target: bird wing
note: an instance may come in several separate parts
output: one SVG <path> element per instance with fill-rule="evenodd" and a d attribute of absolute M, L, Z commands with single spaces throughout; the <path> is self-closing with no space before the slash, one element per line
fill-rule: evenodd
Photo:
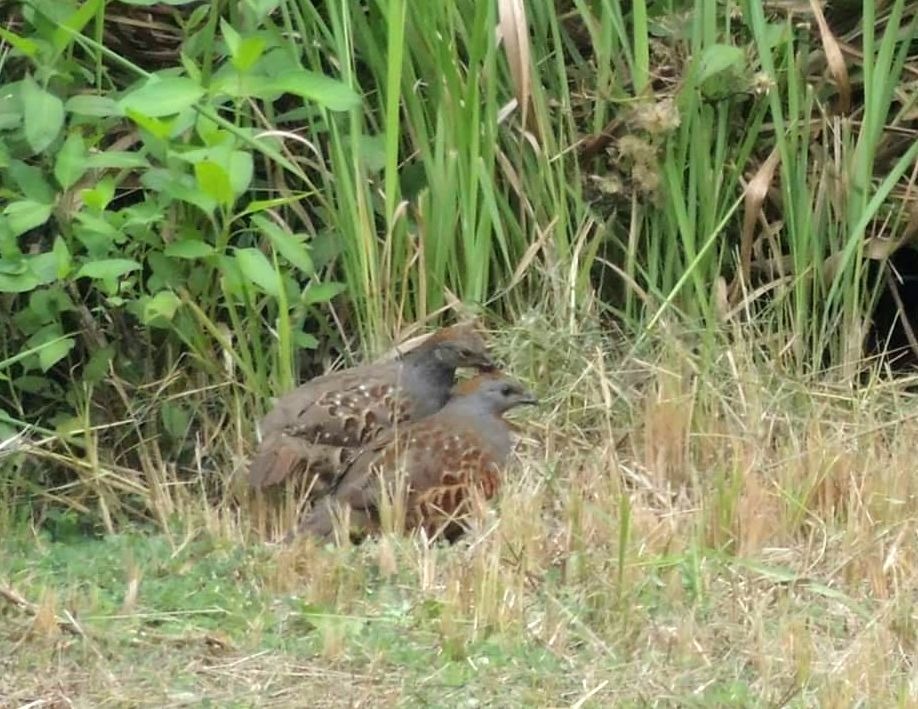
<path fill-rule="evenodd" d="M 320 386 L 310 387 L 310 382 L 282 398 L 263 423 L 264 439 L 250 467 L 249 483 L 255 487 L 264 487 L 279 483 L 295 472 L 305 470 L 325 481 L 322 486 L 327 488 L 360 449 L 390 427 L 411 417 L 413 406 L 408 398 L 399 396 L 397 367 L 376 368 L 373 378 L 358 372 L 342 372 L 338 378 L 328 377 Z"/>

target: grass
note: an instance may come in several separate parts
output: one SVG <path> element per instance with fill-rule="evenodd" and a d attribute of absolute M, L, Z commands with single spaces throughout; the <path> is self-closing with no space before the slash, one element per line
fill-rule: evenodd
<path fill-rule="evenodd" d="M 897 278 L 887 259 L 914 238 L 916 2 L 846 3 L 816 3 L 528 2 L 215 3 L 138 11 L 99 2 L 27 0 L 0 30 L 0 197 L 0 306 L 0 435 L 0 705 L 190 705 L 911 706 L 918 705 L 914 449 L 918 410 L 906 380 L 880 379 L 862 359 L 877 284 Z M 389 536 L 357 548 L 274 547 L 269 532 L 292 521 L 290 500 L 276 510 L 246 496 L 243 478 L 257 418 L 271 397 L 311 374 L 415 333 L 451 312 L 484 314 L 506 367 L 544 395 L 541 409 L 522 421 L 519 453 L 499 502 L 467 541 L 450 548 Z M 263 84 L 277 80 L 290 89 L 280 99 Z"/>
<path fill-rule="evenodd" d="M 500 500 L 469 539 L 453 547 L 425 545 L 421 539 L 388 536 L 352 548 L 318 548 L 307 541 L 285 549 L 263 541 L 243 506 L 204 500 L 196 485 L 167 484 L 175 513 L 165 532 L 137 528 L 91 537 L 73 526 L 76 516 L 47 521 L 38 532 L 10 518 L 3 528 L 0 696 L 9 704 L 70 702 L 76 706 L 135 705 L 295 706 L 308 697 L 311 706 L 605 706 L 614 705 L 715 706 L 911 706 L 918 699 L 912 658 L 916 641 L 915 481 L 910 452 L 918 429 L 918 406 L 900 387 L 874 381 L 858 389 L 781 374 L 752 346 L 738 340 L 702 370 L 697 357 L 674 342 L 655 341 L 636 353 L 590 331 L 549 337 L 558 323 L 535 321 L 497 335 L 495 347 L 511 369 L 536 385 L 545 403 L 522 425 L 517 457 Z"/>

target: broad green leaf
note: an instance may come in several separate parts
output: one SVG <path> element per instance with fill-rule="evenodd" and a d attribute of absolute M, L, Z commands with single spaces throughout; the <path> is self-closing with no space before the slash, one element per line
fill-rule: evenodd
<path fill-rule="evenodd" d="M 255 215 L 252 220 L 262 233 L 267 236 L 276 250 L 289 262 L 308 275 L 314 275 L 314 265 L 307 248 L 304 243 L 304 235 L 293 235 L 283 229 L 269 219 L 261 215 Z"/>
<path fill-rule="evenodd" d="M 187 433 L 191 420 L 191 414 L 187 408 L 167 401 L 159 408 L 164 429 L 174 438 L 179 439 Z"/>
<path fill-rule="evenodd" d="M 97 169 L 125 169 L 149 167 L 150 163 L 141 153 L 122 151 L 105 151 L 91 154 L 85 160 L 86 168 Z"/>
<path fill-rule="evenodd" d="M 199 188 L 217 202 L 226 206 L 231 206 L 235 199 L 229 175 L 225 169 L 215 162 L 209 160 L 205 160 L 194 164 L 195 177 Z"/>
<path fill-rule="evenodd" d="M 164 78 L 152 78 L 140 87 L 125 95 L 118 103 L 121 110 L 125 112 L 132 111 L 147 117 L 155 118 L 177 114 L 190 107 L 204 95 L 204 89 L 187 77 L 166 77 Z"/>
<path fill-rule="evenodd" d="M 736 46 L 724 44 L 712 44 L 702 52 L 699 69 L 698 83 L 706 81 L 717 74 L 732 69 L 741 69 L 744 65 L 744 51 Z"/>
<path fill-rule="evenodd" d="M 251 283 L 270 295 L 277 297 L 280 293 L 280 287 L 277 273 L 265 255 L 259 250 L 255 248 L 243 248 L 235 250 L 235 259 L 244 277 Z"/>
<path fill-rule="evenodd" d="M 261 57 L 264 51 L 266 43 L 264 37 L 258 36 L 249 36 L 243 40 L 233 58 L 232 62 L 235 67 L 243 72 L 249 71 L 258 61 Z"/>
<path fill-rule="evenodd" d="M 0 85 L 0 131 L 11 130 L 17 128 L 22 124 L 23 116 L 23 111 L 22 102 L 20 97 L 21 89 L 21 82 L 17 82 L 10 84 Z"/>
<path fill-rule="evenodd" d="M 118 105 L 113 99 L 107 97 L 87 94 L 73 96 L 64 103 L 64 109 L 68 112 L 80 115 L 96 117 L 108 117 L 121 115 Z"/>
<path fill-rule="evenodd" d="M 232 97 L 252 97 L 271 99 L 285 93 L 297 95 L 336 111 L 350 110 L 360 105 L 362 97 L 344 83 L 321 74 L 299 69 L 277 77 L 267 77 L 226 72 L 216 77 L 213 86 L 214 93 L 222 93 Z"/>
<path fill-rule="evenodd" d="M 216 205 L 215 201 L 207 194 L 197 187 L 196 183 L 188 176 L 180 176 L 164 169 L 153 169 L 144 173 L 141 178 L 141 183 L 150 190 L 162 193 L 174 199 L 195 205 L 207 214 L 212 213 Z"/>
<path fill-rule="evenodd" d="M 60 287 L 50 287 L 33 292 L 29 299 L 29 309 L 44 323 L 55 320 L 61 313 L 73 310 L 73 302 L 65 291 Z"/>
<path fill-rule="evenodd" d="M 110 220 L 84 210 L 76 215 L 76 221 L 82 226 L 89 230 L 107 237 L 113 242 L 120 234 L 120 231 Z"/>
<path fill-rule="evenodd" d="M 87 170 L 86 147 L 83 138 L 79 133 L 73 132 L 67 138 L 57 155 L 54 167 L 54 175 L 61 187 L 66 190 L 77 182 Z"/>
<path fill-rule="evenodd" d="M 352 89 L 344 83 L 321 74 L 305 70 L 299 70 L 286 75 L 267 79 L 267 90 L 272 90 L 294 94 L 311 100 L 331 110 L 345 111 L 358 107 L 361 103 L 361 97 Z"/>
<path fill-rule="evenodd" d="M 254 170 L 252 154 L 244 151 L 233 151 L 230 155 L 229 175 L 233 193 L 237 197 L 245 192 L 250 186 Z"/>
<path fill-rule="evenodd" d="M 37 203 L 31 200 L 20 200 L 8 204 L 2 213 L 2 219 L 13 236 L 18 236 L 47 222 L 50 217 L 52 209 L 50 205 Z"/>
<path fill-rule="evenodd" d="M 136 261 L 129 259 L 116 259 L 103 259 L 86 263 L 79 269 L 76 275 L 77 278 L 86 277 L 102 280 L 117 278 L 130 272 L 142 268 L 141 264 Z"/>
<path fill-rule="evenodd" d="M 217 259 L 219 266 L 221 288 L 227 295 L 235 297 L 242 297 L 244 277 L 241 271 L 238 259 L 225 254 L 218 254 Z"/>
<path fill-rule="evenodd" d="M 100 212 L 104 211 L 113 198 L 115 189 L 114 180 L 111 176 L 106 176 L 100 180 L 93 188 L 81 190 L 80 195 L 84 203 L 88 206 Z"/>
<path fill-rule="evenodd" d="M 143 322 L 146 324 L 152 324 L 158 320 L 171 321 L 182 303 L 176 294 L 170 290 L 162 290 L 156 294 L 145 303 L 143 314 Z"/>
<path fill-rule="evenodd" d="M 12 160 L 6 174 L 18 188 L 25 198 L 43 204 L 52 204 L 56 196 L 56 190 L 45 178 L 42 170 L 34 166 L 26 164 L 20 160 Z"/>
<path fill-rule="evenodd" d="M 132 109 L 125 109 L 124 114 L 156 140 L 162 141 L 167 139 L 171 135 L 173 128 L 173 122 L 170 120 L 161 120 L 158 118 L 151 117 Z"/>
<path fill-rule="evenodd" d="M 177 6 L 187 5 L 193 3 L 201 1 L 199 0 L 121 0 L 122 3 L 126 5 L 141 6 L 146 7 L 158 4 Z"/>
<path fill-rule="evenodd" d="M 167 256 L 184 259 L 197 259 L 213 255 L 216 252 L 213 246 L 203 241 L 195 239 L 184 239 L 173 242 L 166 246 L 163 253 Z"/>
<path fill-rule="evenodd" d="M 102 0 L 87 0 L 65 19 L 54 32 L 51 39 L 52 43 L 56 50 L 61 51 L 70 44 L 97 12 Z"/>
<path fill-rule="evenodd" d="M 51 251 L 37 254 L 28 257 L 28 264 L 30 269 L 42 285 L 48 284 L 57 280 L 57 256 Z"/>
<path fill-rule="evenodd" d="M 108 345 L 99 349 L 93 350 L 85 367 L 83 377 L 88 383 L 96 383 L 100 382 L 107 376 L 109 369 L 109 365 L 116 353 L 114 345 Z"/>
<path fill-rule="evenodd" d="M 147 257 L 147 264 L 152 272 L 147 281 L 148 290 L 157 291 L 166 289 L 174 290 L 186 284 L 187 276 L 183 264 L 161 252 L 151 251 Z"/>
<path fill-rule="evenodd" d="M 208 162 L 216 164 L 226 173 L 234 198 L 247 190 L 251 182 L 253 171 L 253 161 L 251 153 L 239 150 L 231 150 L 228 144 L 218 144 L 206 148 L 202 148 L 186 151 L 178 155 L 179 158 L 196 166 L 203 162 Z"/>
<path fill-rule="evenodd" d="M 22 293 L 32 291 L 40 285 L 39 279 L 29 271 L 18 274 L 9 274 L 0 272 L 0 293 Z"/>
<path fill-rule="evenodd" d="M 46 372 L 59 361 L 65 357 L 75 345 L 75 340 L 72 338 L 62 338 L 53 340 L 43 344 L 38 352 L 39 362 L 42 371 Z"/>
<path fill-rule="evenodd" d="M 221 17 L 220 20 L 221 33 L 230 52 L 231 56 L 235 56 L 241 43 L 241 37 L 238 32 L 225 18 Z"/>
<path fill-rule="evenodd" d="M 52 143 L 59 134 L 64 122 L 64 110 L 62 101 L 57 97 L 41 88 L 37 84 L 31 77 L 27 76 L 21 84 L 21 96 L 24 114 L 24 123 L 23 127 L 26 140 L 34 153 L 41 153 Z"/>
<path fill-rule="evenodd" d="M 298 331 L 293 334 L 293 340 L 297 346 L 303 349 L 314 349 L 318 346 L 319 342 L 317 338 L 311 334 L 300 331 Z"/>
<path fill-rule="evenodd" d="M 327 302 L 339 294 L 346 290 L 346 285 L 338 282 L 326 282 L 324 283 L 310 283 L 303 293 L 301 299 L 303 303 L 307 305 Z"/>
<path fill-rule="evenodd" d="M 57 279 L 65 279 L 69 275 L 72 268 L 72 261 L 70 252 L 65 241 L 60 236 L 56 236 L 51 252 L 55 255 L 57 268 Z"/>

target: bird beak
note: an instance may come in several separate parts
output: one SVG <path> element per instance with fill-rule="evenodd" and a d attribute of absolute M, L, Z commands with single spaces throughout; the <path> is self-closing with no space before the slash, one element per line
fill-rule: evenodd
<path fill-rule="evenodd" d="M 530 405 L 535 406 L 539 404 L 539 400 L 532 392 L 527 390 L 521 396 L 519 400 L 519 405 Z"/>
<path fill-rule="evenodd" d="M 482 353 L 478 359 L 474 366 L 481 372 L 496 372 L 499 368 L 497 362 L 487 354 Z"/>

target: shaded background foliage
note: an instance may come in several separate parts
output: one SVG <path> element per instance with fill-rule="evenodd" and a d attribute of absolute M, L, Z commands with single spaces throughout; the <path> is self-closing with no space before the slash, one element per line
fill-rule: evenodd
<path fill-rule="evenodd" d="M 253 436 L 253 421 L 270 397 L 358 350 L 373 353 L 451 312 L 484 314 L 494 324 L 546 311 L 558 329 L 596 320 L 627 333 L 633 344 L 660 327 L 689 334 L 703 348 L 717 348 L 723 333 L 755 332 L 763 354 L 794 369 L 833 367 L 850 379 L 866 349 L 883 350 L 888 342 L 918 352 L 918 342 L 897 314 L 908 306 L 908 278 L 889 268 L 890 258 L 906 265 L 916 227 L 913 190 L 918 66 L 915 3 L 813 3 L 569 2 L 341 3 L 288 0 L 171 3 L 34 0 L 5 4 L 0 33 L 0 307 L 0 439 L 26 432 L 31 457 L 9 456 L 2 461 L 4 488 L 96 517 L 109 529 L 120 514 L 166 519 L 170 476 L 199 479 L 216 496 L 232 494 L 232 472 L 243 464 Z M 876 296 L 885 307 L 870 329 Z"/>

